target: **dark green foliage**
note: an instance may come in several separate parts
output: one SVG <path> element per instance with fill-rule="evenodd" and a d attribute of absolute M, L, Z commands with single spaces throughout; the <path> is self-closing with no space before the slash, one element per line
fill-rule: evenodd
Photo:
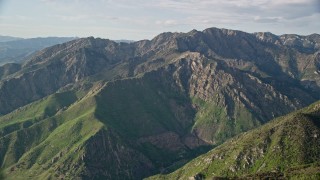
<path fill-rule="evenodd" d="M 2 169 L 0 169 L 0 180 L 4 180 L 5 178 L 5 177 L 4 173 Z"/>

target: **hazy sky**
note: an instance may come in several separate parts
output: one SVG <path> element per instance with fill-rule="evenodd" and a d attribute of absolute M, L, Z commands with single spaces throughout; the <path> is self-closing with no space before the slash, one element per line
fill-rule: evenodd
<path fill-rule="evenodd" d="M 211 27 L 223 28 L 241 30 L 249 32 L 268 31 L 277 34 L 292 33 L 303 34 L 320 33 L 320 0 L 0 0 L 0 35 L 8 35 L 21 37 L 66 36 L 76 36 L 80 37 L 91 36 L 113 39 L 129 39 L 134 40 L 145 39 L 149 39 L 162 32 L 168 31 L 177 32 L 187 32 L 193 29 L 202 30 Z"/>

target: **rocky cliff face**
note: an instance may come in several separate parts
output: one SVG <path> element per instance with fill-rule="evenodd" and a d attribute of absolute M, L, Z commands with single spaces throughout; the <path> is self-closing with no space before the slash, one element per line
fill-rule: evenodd
<path fill-rule="evenodd" d="M 129 43 L 117 43 L 109 40 L 89 38 L 79 39 L 44 49 L 34 54 L 21 66 L 0 67 L 0 74 L 2 79 L 0 83 L 0 113 L 4 115 L 0 119 L 1 142 L 5 145 L 0 150 L 0 159 L 4 168 L 13 168 L 11 175 L 19 171 L 32 177 L 49 177 L 50 171 L 55 171 L 57 177 L 85 177 L 89 178 L 108 177 L 126 177 L 135 179 L 149 175 L 158 171 L 169 172 L 205 150 L 208 145 L 217 145 L 240 133 L 257 127 L 275 118 L 308 105 L 319 99 L 320 81 L 319 35 L 302 36 L 292 35 L 277 36 L 270 33 L 258 33 L 252 34 L 231 30 L 212 28 L 200 32 L 195 30 L 188 33 L 163 33 L 153 39 Z M 40 143 L 49 142 L 54 146 L 62 148 L 61 144 L 52 139 L 69 129 L 76 133 L 80 128 L 81 134 L 71 133 L 64 143 L 72 143 L 59 157 L 59 168 L 51 161 L 58 162 L 56 155 L 60 152 L 59 148 L 47 149 Z M 39 129 L 42 123 L 47 123 L 48 131 L 37 130 L 40 139 L 28 140 L 27 147 L 23 145 L 26 141 L 17 140 L 22 136 L 13 135 L 23 133 L 30 134 L 33 128 Z M 52 100 L 47 98 L 59 93 L 72 94 L 71 98 Z M 40 171 L 39 166 L 32 166 L 35 161 L 48 168 Z M 31 170 L 41 172 L 35 176 L 26 172 Z M 68 152 L 74 148 L 79 150 L 72 155 Z M 117 159 L 117 163 L 109 167 L 112 159 Z M 19 148 L 18 152 L 13 151 L 11 147 Z M 81 167 L 72 167 L 79 162 Z M 22 160 L 29 166 L 21 165 Z M 109 141 L 110 136 L 117 140 Z M 147 168 L 146 173 L 140 170 Z M 98 163 L 103 158 L 103 164 Z M 10 141 L 17 142 L 11 145 Z M 45 152 L 41 154 L 39 149 Z"/>
<path fill-rule="evenodd" d="M 216 144 L 240 132 L 250 129 L 266 122 L 267 120 L 295 110 L 314 101 L 316 97 L 302 87 L 297 86 L 296 82 L 284 81 L 278 81 L 273 77 L 263 78 L 253 73 L 240 70 L 230 66 L 223 61 L 215 60 L 207 58 L 199 53 L 195 53 L 187 52 L 173 60 L 169 65 L 154 71 L 151 73 L 157 73 L 158 78 L 155 80 L 159 83 L 165 82 L 167 84 L 171 83 L 170 87 L 174 87 L 172 91 L 178 91 L 177 94 L 185 94 L 189 99 L 195 111 L 194 122 L 192 130 L 195 133 L 203 140 L 209 143 Z M 284 88 L 282 84 L 287 84 Z"/>

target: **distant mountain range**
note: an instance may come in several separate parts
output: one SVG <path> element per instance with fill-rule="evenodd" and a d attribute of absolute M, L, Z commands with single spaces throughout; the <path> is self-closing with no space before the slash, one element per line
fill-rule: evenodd
<path fill-rule="evenodd" d="M 20 63 L 30 55 L 36 51 L 40 50 L 47 47 L 66 42 L 72 40 L 77 38 L 67 37 L 55 37 L 41 38 L 37 38 L 25 39 L 12 37 L 4 36 L 0 36 L 0 65 L 2 65 L 6 63 Z"/>
<path fill-rule="evenodd" d="M 153 176 L 152 178 L 178 178 L 229 177 L 260 176 L 259 173 L 269 173 L 286 178 L 285 172 L 299 164 L 307 166 L 298 168 L 296 172 L 300 173 L 312 171 L 312 178 L 317 177 L 316 171 L 319 165 L 309 165 L 318 161 L 319 144 L 312 133 L 303 135 L 308 129 L 317 134 L 319 130 L 317 103 L 308 109 L 290 115 L 284 120 L 276 120 L 264 126 L 260 126 L 273 119 L 305 107 L 320 100 L 320 35 L 314 34 L 308 36 L 290 35 L 277 36 L 270 33 L 249 33 L 226 29 L 210 28 L 203 31 L 194 30 L 187 33 L 163 33 L 152 39 L 126 43 L 119 43 L 110 40 L 90 37 L 77 39 L 40 50 L 25 58 L 20 59 L 21 64 L 11 63 L 0 67 L 0 163 L 8 179 L 141 179 L 157 174 L 174 174 Z M 183 166 L 189 161 L 215 147 L 217 148 Z M 237 135 L 255 128 L 261 128 L 242 135 Z M 304 150 L 302 142 L 310 142 Z M 220 160 L 212 161 L 212 156 Z M 277 156 L 272 159 L 270 154 Z M 287 150 L 290 145 L 293 149 Z"/>
<path fill-rule="evenodd" d="M 8 41 L 20 40 L 24 38 L 13 37 L 11 36 L 1 36 L 0 34 L 0 42 L 10 42 Z"/>
<path fill-rule="evenodd" d="M 31 38 L 27 39 L 15 37 L 7 36 L 0 36 L 0 65 L 2 65 L 6 63 L 21 63 L 28 58 L 31 54 L 35 52 L 54 45 L 64 43 L 78 38 L 74 37 L 57 37 Z M 135 41 L 130 40 L 115 40 L 115 42 L 122 43 L 131 43 Z"/>

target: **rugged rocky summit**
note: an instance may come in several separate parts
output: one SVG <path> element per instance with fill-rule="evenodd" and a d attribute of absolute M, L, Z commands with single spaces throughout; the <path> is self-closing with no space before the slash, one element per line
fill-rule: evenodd
<path fill-rule="evenodd" d="M 320 99 L 320 74 L 319 35 L 302 36 L 290 35 L 277 36 L 270 33 L 259 33 L 251 34 L 239 31 L 211 28 L 201 32 L 196 30 L 186 33 L 163 33 L 151 40 L 146 40 L 129 43 L 117 43 L 113 41 L 91 37 L 78 39 L 41 50 L 31 56 L 21 65 L 11 64 L 0 68 L 0 144 L 0 162 L 6 170 L 8 177 L 19 178 L 27 176 L 31 178 L 86 178 L 139 179 L 160 172 L 170 172 L 197 155 L 240 133 L 257 127 L 275 118 L 306 106 Z"/>

